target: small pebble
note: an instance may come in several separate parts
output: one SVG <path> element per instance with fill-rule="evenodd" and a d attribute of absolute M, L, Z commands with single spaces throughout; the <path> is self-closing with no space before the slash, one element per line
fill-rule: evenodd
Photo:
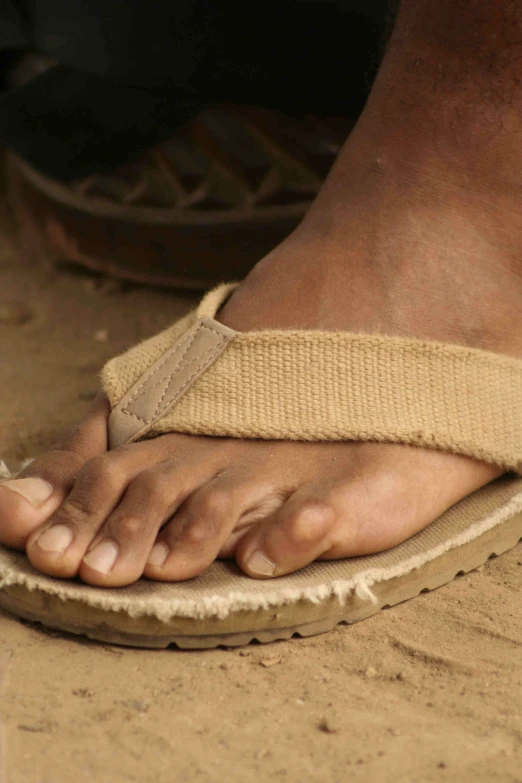
<path fill-rule="evenodd" d="M 318 729 L 324 733 L 330 734 L 334 734 L 338 733 L 340 728 L 338 723 L 332 716 L 328 716 L 321 719 L 318 724 Z"/>
<path fill-rule="evenodd" d="M 0 301 L 0 323 L 11 325 L 20 325 L 25 323 L 33 317 L 30 309 L 22 303 L 13 301 L 12 302 Z"/>
<path fill-rule="evenodd" d="M 108 338 L 108 330 L 106 329 L 99 329 L 94 333 L 94 337 L 95 341 L 100 342 L 100 343 L 107 342 Z"/>
<path fill-rule="evenodd" d="M 79 688 L 81 689 L 76 689 L 72 690 L 72 694 L 83 698 L 91 697 L 93 695 L 93 691 L 89 689 L 85 688 Z"/>
<path fill-rule="evenodd" d="M 377 671 L 372 666 L 368 666 L 368 667 L 365 672 L 366 677 L 372 679 L 370 678 L 374 678 L 377 674 Z"/>
<path fill-rule="evenodd" d="M 148 702 L 141 700 L 127 700 L 119 702 L 124 706 L 134 710 L 139 713 L 144 713 L 148 711 L 150 705 Z"/>
<path fill-rule="evenodd" d="M 264 658 L 259 661 L 260 665 L 266 668 L 268 668 L 280 663 L 282 660 L 282 656 L 275 656 L 268 658 Z"/>
<path fill-rule="evenodd" d="M 21 730 L 33 733 L 48 733 L 50 730 L 50 724 L 43 722 L 33 722 L 35 723 L 18 724 L 17 728 Z"/>
<path fill-rule="evenodd" d="M 141 700 L 137 700 L 135 701 L 130 701 L 129 704 L 130 707 L 140 713 L 147 712 L 150 706 L 148 702 Z"/>

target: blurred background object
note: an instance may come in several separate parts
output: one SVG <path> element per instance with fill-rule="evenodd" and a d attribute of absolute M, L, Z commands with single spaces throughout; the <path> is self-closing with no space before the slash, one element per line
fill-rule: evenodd
<path fill-rule="evenodd" d="M 251 2 L 195 0 L 150 5 L 142 0 L 0 0 L 0 41 L 3 95 L 0 101 L 0 135 L 7 148 L 8 193 L 21 223 L 23 239 L 34 251 L 58 262 L 74 262 L 130 280 L 190 288 L 206 288 L 221 280 L 243 277 L 255 262 L 281 241 L 299 222 L 320 187 L 364 103 L 381 56 L 388 21 L 385 0 L 255 0 Z"/>

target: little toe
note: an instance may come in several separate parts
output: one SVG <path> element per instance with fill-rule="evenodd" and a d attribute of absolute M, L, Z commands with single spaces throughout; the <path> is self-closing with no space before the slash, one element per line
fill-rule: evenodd
<path fill-rule="evenodd" d="M 74 482 L 77 472 L 87 460 L 107 450 L 107 427 L 108 403 L 101 394 L 96 400 L 90 412 L 84 421 L 66 433 L 54 449 L 36 459 L 15 478 L 0 482 L 0 543 L 15 548 L 24 548 L 31 533 L 50 518 L 63 501 Z"/>
<path fill-rule="evenodd" d="M 293 496 L 278 511 L 252 527 L 239 542 L 236 551 L 236 560 L 244 572 L 255 578 L 269 578 L 294 572 L 307 565 L 327 552 L 335 545 L 337 514 L 330 504 L 310 499 Z"/>

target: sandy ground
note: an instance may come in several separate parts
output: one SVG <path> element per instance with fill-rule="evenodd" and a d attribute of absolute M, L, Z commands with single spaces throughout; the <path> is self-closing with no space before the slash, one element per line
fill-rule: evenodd
<path fill-rule="evenodd" d="M 347 781 L 427 783 L 432 781 L 522 783 L 522 546 L 434 593 L 427 594 L 352 627 L 342 626 L 325 636 L 240 649 L 194 652 L 133 650 L 108 646 L 49 632 L 0 613 L 0 780 L 4 783 L 71 783 L 137 781 L 148 783 L 286 781 L 340 783 Z M 68 269 L 46 270 L 14 246 L 12 225 L 3 220 L 0 243 L 0 304 L 17 301 L 21 308 L 10 323 L 5 306 L 0 331 L 0 454 L 18 461 L 47 447 L 58 429 L 79 419 L 96 389 L 96 375 L 107 358 L 167 324 L 191 305 L 190 299 L 171 293 L 125 286 Z"/>

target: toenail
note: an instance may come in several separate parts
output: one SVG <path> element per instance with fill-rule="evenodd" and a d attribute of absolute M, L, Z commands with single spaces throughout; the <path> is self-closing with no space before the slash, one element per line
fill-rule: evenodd
<path fill-rule="evenodd" d="M 167 558 L 170 551 L 169 547 L 163 542 L 157 542 L 153 547 L 149 555 L 147 562 L 148 565 L 152 565 L 157 567 L 161 567 L 165 562 Z"/>
<path fill-rule="evenodd" d="M 256 551 L 248 562 L 248 567 L 251 572 L 265 576 L 274 576 L 276 569 L 276 564 L 269 559 L 260 551 Z"/>
<path fill-rule="evenodd" d="M 52 486 L 47 482 L 38 478 L 24 478 L 20 479 L 9 480 L 1 483 L 0 487 L 9 489 L 16 492 L 33 505 L 37 509 L 45 503 L 54 491 Z"/>
<path fill-rule="evenodd" d="M 119 548 L 116 542 L 107 540 L 100 543 L 96 546 L 83 558 L 83 562 L 94 570 L 106 575 L 110 573 L 114 565 L 119 553 Z"/>
<path fill-rule="evenodd" d="M 62 553 L 67 549 L 73 538 L 73 532 L 69 527 L 60 524 L 49 528 L 42 533 L 36 542 L 41 549 L 48 552 Z"/>

